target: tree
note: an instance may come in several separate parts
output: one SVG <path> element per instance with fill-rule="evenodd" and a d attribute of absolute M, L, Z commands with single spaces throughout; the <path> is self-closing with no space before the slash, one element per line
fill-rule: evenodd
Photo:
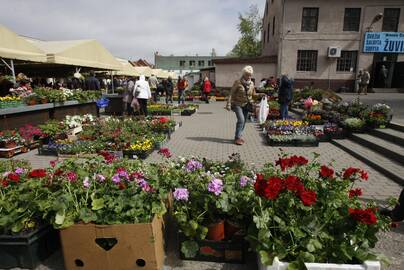
<path fill-rule="evenodd" d="M 240 12 L 239 17 L 240 21 L 237 28 L 241 34 L 241 36 L 237 43 L 232 50 L 228 55 L 238 57 L 253 57 L 261 55 L 262 48 L 262 44 L 260 38 L 262 27 L 262 20 L 257 5 L 251 5 L 248 11 L 243 16 Z"/>

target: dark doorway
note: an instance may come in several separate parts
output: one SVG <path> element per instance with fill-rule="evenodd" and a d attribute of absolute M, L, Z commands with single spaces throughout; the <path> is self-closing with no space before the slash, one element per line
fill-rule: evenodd
<path fill-rule="evenodd" d="M 404 62 L 397 62 L 398 54 L 377 54 L 377 52 L 374 56 L 373 68 L 372 73 L 371 83 L 373 88 L 404 88 Z"/>

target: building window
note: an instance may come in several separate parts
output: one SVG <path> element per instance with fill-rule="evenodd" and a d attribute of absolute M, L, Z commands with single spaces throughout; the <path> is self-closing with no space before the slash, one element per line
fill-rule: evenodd
<path fill-rule="evenodd" d="M 190 60 L 189 63 L 190 68 L 191 67 L 195 67 L 195 61 L 194 60 Z"/>
<path fill-rule="evenodd" d="M 297 61 L 297 71 L 317 71 L 317 63 L 318 51 L 314 50 L 298 50 Z"/>
<path fill-rule="evenodd" d="M 274 37 L 275 33 L 275 23 L 276 19 L 275 21 L 275 16 L 274 16 L 272 24 L 272 34 Z"/>
<path fill-rule="evenodd" d="M 213 66 L 213 65 L 211 60 L 208 61 L 208 66 Z"/>
<path fill-rule="evenodd" d="M 384 32 L 397 32 L 398 30 L 399 21 L 400 15 L 400 8 L 385 8 L 384 11 L 383 21 L 382 30 Z"/>
<path fill-rule="evenodd" d="M 268 23 L 267 27 L 267 31 L 268 35 L 267 36 L 267 42 L 269 42 L 269 38 L 270 34 L 269 36 L 270 30 L 270 23 Z"/>
<path fill-rule="evenodd" d="M 358 32 L 359 31 L 361 12 L 361 8 L 345 8 L 344 22 L 343 31 L 354 31 Z"/>
<path fill-rule="evenodd" d="M 185 67 L 185 65 L 186 61 L 182 60 L 181 59 L 179 63 L 180 67 Z"/>
<path fill-rule="evenodd" d="M 317 32 L 318 25 L 319 9 L 320 8 L 303 8 L 302 20 L 301 31 L 304 32 Z"/>
<path fill-rule="evenodd" d="M 266 37 L 266 32 L 264 29 L 263 38 L 263 42 L 265 45 Z"/>
<path fill-rule="evenodd" d="M 343 51 L 341 52 L 341 56 L 337 61 L 337 71 L 342 72 L 354 72 L 356 71 L 356 67 L 358 51 Z"/>
<path fill-rule="evenodd" d="M 198 62 L 198 66 L 200 67 L 204 67 L 205 65 L 205 61 L 201 60 L 199 61 Z"/>

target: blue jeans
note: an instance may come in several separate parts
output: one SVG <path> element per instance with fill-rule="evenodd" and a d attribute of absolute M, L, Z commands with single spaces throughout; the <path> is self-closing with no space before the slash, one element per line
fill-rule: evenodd
<path fill-rule="evenodd" d="M 248 116 L 248 111 L 245 107 L 237 106 L 232 106 L 232 110 L 235 112 L 237 119 L 235 137 L 235 139 L 240 139 L 244 130 L 246 121 Z"/>
<path fill-rule="evenodd" d="M 184 104 L 185 102 L 185 90 L 179 90 L 178 93 L 178 104 L 182 104 L 180 103 Z"/>
<path fill-rule="evenodd" d="M 280 105 L 280 109 L 281 119 L 287 119 L 288 117 L 288 103 L 281 103 Z"/>

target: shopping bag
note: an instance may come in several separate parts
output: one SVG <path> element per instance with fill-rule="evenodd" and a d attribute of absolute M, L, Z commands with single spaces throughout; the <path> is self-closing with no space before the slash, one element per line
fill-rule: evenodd
<path fill-rule="evenodd" d="M 267 97 L 265 96 L 261 101 L 260 105 L 259 114 L 258 118 L 259 124 L 263 124 L 265 123 L 269 113 L 269 106 L 267 101 Z"/>
<path fill-rule="evenodd" d="M 133 97 L 135 98 L 132 99 L 131 106 L 135 112 L 139 110 L 140 109 L 140 105 L 137 98 Z"/>

